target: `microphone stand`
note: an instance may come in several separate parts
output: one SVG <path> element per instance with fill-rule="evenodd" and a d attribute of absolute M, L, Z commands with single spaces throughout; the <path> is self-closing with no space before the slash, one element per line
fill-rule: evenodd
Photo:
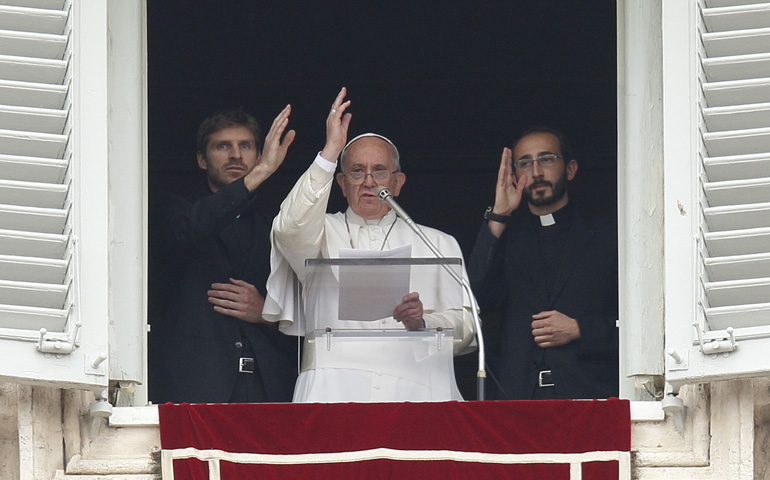
<path fill-rule="evenodd" d="M 443 264 L 442 266 L 463 288 L 468 295 L 471 306 L 472 314 L 476 330 L 476 335 L 478 346 L 477 394 L 477 400 L 485 400 L 485 382 L 486 378 L 485 363 L 485 348 L 480 319 L 478 315 L 478 307 L 473 293 L 469 284 L 463 276 L 459 275 L 447 265 Z M 377 189 L 378 198 L 389 205 L 399 217 L 403 219 L 413 231 L 431 251 L 438 258 L 446 258 L 433 244 L 419 227 L 403 209 L 399 205 L 392 196 L 390 190 L 383 186 L 378 186 Z"/>

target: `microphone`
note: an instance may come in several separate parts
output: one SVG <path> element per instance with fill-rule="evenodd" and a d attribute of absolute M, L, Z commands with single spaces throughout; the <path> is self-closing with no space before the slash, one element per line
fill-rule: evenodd
<path fill-rule="evenodd" d="M 383 186 L 377 186 L 377 194 L 380 200 L 386 203 L 397 215 L 405 221 L 416 234 L 422 238 L 424 234 L 420 228 L 400 206 L 395 200 L 388 188 Z M 426 239 L 422 240 L 426 242 Z"/>
<path fill-rule="evenodd" d="M 476 335 L 478 346 L 477 396 L 478 400 L 485 400 L 485 381 L 486 377 L 485 362 L 485 348 L 480 319 L 478 315 L 478 307 L 470 286 L 466 280 L 446 265 L 442 265 L 445 270 L 461 285 L 468 295 L 471 306 L 472 314 L 476 329 Z M 432 252 L 438 258 L 446 258 L 428 238 L 420 228 L 400 206 L 395 200 L 387 187 L 381 186 L 377 186 L 377 194 L 380 200 L 386 203 L 397 215 L 405 221 L 414 232 Z"/>

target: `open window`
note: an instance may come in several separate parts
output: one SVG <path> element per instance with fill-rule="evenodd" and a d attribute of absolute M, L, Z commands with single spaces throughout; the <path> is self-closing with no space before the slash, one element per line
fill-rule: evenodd
<path fill-rule="evenodd" d="M 82 0 L 1 0 L 0 5 L 0 289 L 0 378 L 85 388 L 144 381 L 146 342 L 146 112 L 145 2 L 86 2 Z M 584 11 L 580 18 L 561 8 L 557 20 L 579 31 L 594 47 L 572 68 L 553 69 L 544 59 L 570 60 L 586 50 L 575 43 L 541 37 L 542 28 L 525 19 L 551 11 L 549 3 L 487 5 L 483 15 L 476 15 L 477 6 L 458 3 L 448 10 L 417 5 L 413 16 L 399 15 L 399 4 L 389 7 L 407 35 L 393 35 L 392 24 L 380 24 L 382 43 L 360 44 L 348 29 L 331 29 L 319 24 L 324 42 L 352 47 L 351 56 L 335 55 L 332 70 L 372 96 L 361 104 L 360 114 L 369 111 L 362 128 L 378 129 L 388 125 L 407 125 L 399 143 L 416 161 L 410 165 L 410 196 L 404 196 L 405 208 L 436 216 L 425 222 L 456 235 L 468 254 L 484 209 L 490 200 L 500 150 L 516 132 L 534 119 L 527 116 L 512 118 L 511 112 L 549 112 L 582 125 L 585 107 L 570 105 L 569 99 L 589 99 L 596 121 L 583 148 L 586 158 L 598 159 L 593 169 L 581 163 L 584 190 L 605 189 L 602 199 L 614 198 L 614 181 L 613 68 L 601 70 L 615 47 L 601 35 L 609 31 L 614 9 Z M 265 54 L 253 63 L 277 65 L 286 82 L 267 80 L 252 109 L 269 113 L 308 85 L 322 75 L 331 94 L 344 82 L 319 70 L 317 62 L 286 62 L 271 49 L 262 49 Z M 315 152 L 328 104 L 320 95 L 300 104 L 304 116 L 297 119 L 311 146 L 296 145 L 268 196 L 275 206 Z M 290 7 L 291 15 L 279 16 L 281 6 L 259 4 L 260 18 L 288 18 L 308 45 L 318 43 L 315 11 L 327 11 L 327 5 Z M 220 99 L 189 95 L 182 99 L 196 114 L 179 114 L 160 126 L 165 135 L 185 122 L 196 124 Z M 254 88 L 254 79 L 247 75 L 224 83 L 217 69 L 203 69 L 197 84 L 227 90 L 240 99 Z M 372 64 L 401 65 L 404 53 L 416 44 L 416 64 L 371 83 Z M 505 42 L 481 35 L 486 44 L 469 44 L 455 33 L 468 28 L 468 17 L 476 31 L 510 33 Z M 433 125 L 439 118 L 449 125 L 444 136 L 426 141 L 425 132 L 413 125 Z M 350 24 L 371 13 L 363 3 L 352 2 L 342 10 Z M 240 66 L 255 59 L 244 60 L 237 49 L 228 49 L 211 61 Z M 553 50 L 549 56 L 514 48 L 526 39 Z M 496 67 L 494 78 L 478 78 L 479 59 Z M 203 8 L 204 20 L 226 26 L 239 12 L 213 18 Z M 496 130 L 495 139 L 480 146 L 466 140 Z M 469 194 L 445 195 L 443 184 L 463 185 Z M 171 140 L 178 160 L 181 145 L 194 145 L 179 134 Z M 170 84 L 152 100 L 162 103 L 179 84 Z M 448 85 L 461 95 L 441 95 L 437 87 Z M 421 117 L 414 105 L 428 105 L 430 116 Z M 157 108 L 181 112 L 171 101 Z M 488 97 L 491 91 L 505 93 L 501 101 Z M 386 114 L 372 114 L 378 105 L 387 105 Z M 487 57 L 500 51 L 505 57 L 501 62 Z M 197 47 L 195 37 L 177 39 Z M 460 56 L 472 68 L 458 69 Z M 479 107 L 484 115 L 462 113 Z M 135 405 L 146 403 L 140 389 Z M 47 329 L 40 351 L 40 328 Z M 486 169 L 478 167 L 481 158 L 490 162 Z M 179 50 L 169 48 L 170 57 L 179 56 Z M 468 118 L 484 118 L 484 122 L 467 122 Z M 247 31 L 259 40 L 257 28 Z M 457 69 L 467 73 L 463 76 L 452 76 Z M 431 36 L 430 24 L 441 36 Z M 216 38 L 214 28 L 203 33 Z M 597 97 L 597 89 L 611 94 Z M 295 48 L 296 42 L 278 42 Z M 440 106 L 434 99 L 447 98 Z"/>

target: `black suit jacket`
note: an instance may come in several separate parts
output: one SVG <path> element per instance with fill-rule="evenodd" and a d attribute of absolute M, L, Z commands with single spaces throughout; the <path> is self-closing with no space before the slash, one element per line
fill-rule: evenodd
<path fill-rule="evenodd" d="M 212 194 L 208 192 L 193 201 L 174 196 L 165 196 L 154 204 L 156 225 L 153 234 L 156 248 L 152 255 L 156 271 L 151 289 L 154 293 L 151 337 L 154 365 L 150 365 L 154 380 L 151 384 L 151 399 L 156 402 L 228 402 L 236 381 L 238 360 L 251 345 L 267 396 L 266 401 L 291 401 L 297 373 L 297 339 L 282 334 L 275 328 L 261 324 L 252 324 L 215 312 L 206 295 L 212 283 L 228 283 L 230 277 L 252 283 L 264 297 L 266 279 L 270 272 L 269 257 L 270 252 L 269 225 L 255 206 L 256 193 L 250 194 L 240 179 Z"/>
<path fill-rule="evenodd" d="M 553 378 L 554 398 L 606 398 L 618 395 L 618 337 L 616 321 L 618 315 L 617 278 L 617 235 L 614 221 L 597 218 L 569 204 L 556 214 L 571 215 L 571 221 L 547 227 L 559 229 L 554 232 L 559 245 L 554 258 L 545 258 L 540 250 L 538 231 L 540 221 L 524 207 L 516 214 L 499 240 L 493 236 L 485 223 L 482 227 L 470 259 L 469 278 L 483 312 L 496 309 L 499 313 L 499 344 L 496 352 L 491 358 L 491 370 L 498 382 L 491 384 L 490 398 L 507 399 L 530 399 L 534 397 L 540 370 L 551 369 Z M 532 314 L 555 309 L 577 320 L 582 338 L 560 347 L 544 348 L 537 346 L 531 333 Z M 550 265 L 550 278 L 546 279 L 546 265 Z"/>

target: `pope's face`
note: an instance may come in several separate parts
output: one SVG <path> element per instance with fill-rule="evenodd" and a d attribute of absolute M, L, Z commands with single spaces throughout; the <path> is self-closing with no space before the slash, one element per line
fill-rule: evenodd
<path fill-rule="evenodd" d="M 253 133 L 244 126 L 230 126 L 211 134 L 205 154 L 198 153 L 197 159 L 200 168 L 206 170 L 209 186 L 213 192 L 244 176 L 259 162 L 261 155 L 257 148 Z"/>
<path fill-rule="evenodd" d="M 337 180 L 348 203 L 353 212 L 365 219 L 372 220 L 381 218 L 391 209 L 386 203 L 380 200 L 377 194 L 377 185 L 386 186 L 394 197 L 398 196 L 401 188 L 405 181 L 405 175 L 400 172 L 395 172 L 396 168 L 391 147 L 384 141 L 375 137 L 365 137 L 354 142 L 347 149 L 342 167 L 343 173 L 337 174 Z M 387 175 L 387 181 L 376 181 L 371 173 L 379 170 L 394 172 Z M 360 184 L 350 178 L 350 174 L 355 171 L 362 172 L 366 175 Z"/>

